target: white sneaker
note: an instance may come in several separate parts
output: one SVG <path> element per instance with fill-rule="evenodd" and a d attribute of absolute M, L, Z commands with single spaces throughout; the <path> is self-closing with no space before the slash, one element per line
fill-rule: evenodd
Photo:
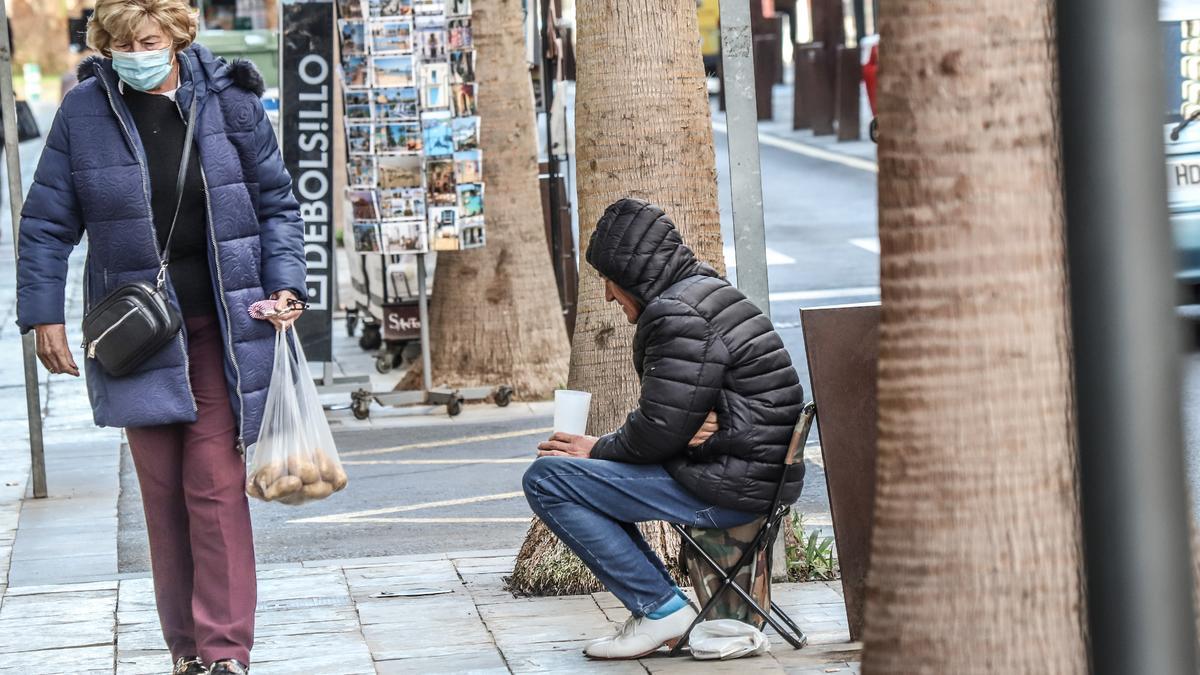
<path fill-rule="evenodd" d="M 683 635 L 698 614 L 690 605 L 682 608 L 662 619 L 651 619 L 647 617 L 636 619 L 631 617 L 614 636 L 589 643 L 584 651 L 587 656 L 594 659 L 636 659 L 649 655 L 665 645 L 672 647 Z"/>

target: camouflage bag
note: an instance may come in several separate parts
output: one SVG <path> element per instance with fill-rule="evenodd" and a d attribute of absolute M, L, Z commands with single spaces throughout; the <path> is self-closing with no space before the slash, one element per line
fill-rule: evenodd
<path fill-rule="evenodd" d="M 744 525 L 725 530 L 688 527 L 687 532 L 712 559 L 725 570 L 730 569 L 752 543 L 763 523 L 761 518 Z M 733 580 L 765 610 L 770 608 L 770 581 L 769 564 L 770 549 L 769 545 L 753 557 Z M 680 559 L 702 607 L 722 585 L 721 578 L 695 549 L 683 542 Z M 766 620 L 731 588 L 725 591 L 705 619 L 733 619 L 752 625 L 761 630 Z"/>

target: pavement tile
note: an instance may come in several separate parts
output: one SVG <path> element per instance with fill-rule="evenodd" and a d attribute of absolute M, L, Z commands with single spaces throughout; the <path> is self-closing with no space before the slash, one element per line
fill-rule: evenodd
<path fill-rule="evenodd" d="M 378 661 L 442 656 L 477 652 L 486 647 L 494 646 L 493 639 L 480 621 L 453 623 L 444 623 L 441 619 L 433 617 L 413 617 L 409 622 L 399 623 L 364 625 L 361 629 L 371 654 Z M 437 627 L 454 627 L 449 630 Z"/>
<path fill-rule="evenodd" d="M 509 667 L 513 673 L 536 673 L 543 672 L 566 673 L 609 673 L 633 675 L 646 673 L 645 669 L 638 661 L 596 661 L 587 659 L 582 652 L 585 641 L 569 641 L 571 642 L 550 643 L 529 647 L 516 646 L 505 650 L 504 654 Z"/>
<path fill-rule="evenodd" d="M 17 620 L 34 621 L 46 619 L 68 618 L 73 621 L 87 621 L 104 620 L 111 617 L 115 603 L 114 592 L 105 590 L 53 594 L 13 596 L 5 599 L 3 606 L 0 610 L 0 620 Z"/>
<path fill-rule="evenodd" d="M 333 633 L 306 635 L 302 643 L 292 636 L 265 637 L 256 641 L 252 657 L 252 671 L 257 675 L 296 675 L 301 672 L 325 675 L 375 675 L 374 663 L 360 634 Z"/>
<path fill-rule="evenodd" d="M 380 675 L 391 675 L 461 673 L 476 675 L 506 675 L 510 672 L 501 653 L 495 647 L 481 646 L 473 650 L 454 654 L 381 661 L 375 663 L 376 672 Z"/>
<path fill-rule="evenodd" d="M 70 593 L 100 590 L 116 591 L 118 587 L 118 582 L 113 580 L 86 582 L 75 584 L 47 585 L 29 585 L 20 587 L 10 586 L 5 595 L 5 601 L 11 597 L 29 595 Z"/>
<path fill-rule="evenodd" d="M 105 621 L 64 621 L 57 617 L 52 619 L 44 619 L 31 621 L 25 618 L 0 620 L 0 654 L 9 655 L 16 653 L 43 650 L 55 650 L 113 644 L 115 621 L 110 617 Z"/>
<path fill-rule="evenodd" d="M 770 654 L 727 661 L 698 661 L 685 654 L 675 657 L 669 657 L 665 649 L 654 656 L 642 659 L 641 663 L 650 673 L 668 675 L 691 673 L 722 673 L 727 674 L 756 673 L 785 673 L 785 668 Z"/>
<path fill-rule="evenodd" d="M 114 650 L 111 645 L 38 651 L 30 651 L 19 653 L 5 653 L 0 673 L 27 675 L 31 673 L 70 673 L 74 675 L 112 675 L 113 669 Z"/>
<path fill-rule="evenodd" d="M 133 651 L 120 650 L 116 667 L 116 675 L 160 675 L 170 671 L 172 666 L 170 652 L 163 648 L 155 650 Z"/>

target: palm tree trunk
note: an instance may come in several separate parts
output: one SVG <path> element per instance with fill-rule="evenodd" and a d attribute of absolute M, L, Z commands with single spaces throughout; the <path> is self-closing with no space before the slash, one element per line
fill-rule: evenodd
<path fill-rule="evenodd" d="M 1069 323 L 1057 121 L 1053 3 L 1049 0 L 998 0 L 988 3 L 962 3 L 949 0 L 897 0 L 882 4 L 881 28 L 886 37 L 880 105 L 879 189 L 882 305 L 879 371 L 878 477 L 866 612 L 864 673 L 1079 673 L 1087 670 L 1079 508 L 1077 494 Z"/>
<path fill-rule="evenodd" d="M 544 232 L 538 173 L 538 146 L 531 79 L 525 65 L 521 0 L 475 0 L 474 5 L 474 39 L 477 51 L 478 105 L 482 121 L 481 136 L 486 193 L 487 245 L 480 249 L 440 254 L 431 305 L 431 358 L 435 383 L 459 386 L 474 384 L 512 384 L 519 399 L 543 400 L 566 382 L 570 348 Z"/>
<path fill-rule="evenodd" d="M 694 0 L 591 0 L 577 4 L 578 29 L 576 119 L 581 248 L 585 248 L 597 221 L 609 204 L 623 197 L 639 197 L 660 205 L 672 218 L 697 256 L 724 271 L 710 111 Z M 631 360 L 632 328 L 617 309 L 606 304 L 600 277 L 585 263 L 581 268 L 577 318 L 568 387 L 594 393 L 589 433 L 598 435 L 614 431 L 637 404 L 639 385 Z M 599 590 L 599 583 L 541 523 L 535 521 L 519 556 L 511 583 L 515 590 L 541 594 Z M 669 565 L 675 559 L 679 542 L 663 524 L 643 526 L 647 539 Z"/>

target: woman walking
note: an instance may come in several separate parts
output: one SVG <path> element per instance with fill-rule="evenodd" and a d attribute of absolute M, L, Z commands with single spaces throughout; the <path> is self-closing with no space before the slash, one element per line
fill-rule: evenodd
<path fill-rule="evenodd" d="M 96 424 L 125 428 L 140 484 L 146 517 L 159 618 L 178 673 L 247 673 L 253 639 L 256 586 L 252 532 L 244 484 L 244 450 L 256 440 L 271 371 L 275 332 L 297 319 L 305 291 L 303 225 L 272 129 L 260 101 L 262 79 L 249 62 L 224 63 L 194 41 L 197 19 L 185 0 L 97 0 L 88 29 L 88 44 L 99 53 L 79 66 L 80 84 L 65 97 L 50 132 L 22 215 L 17 317 L 22 331 L 36 330 L 39 357 L 50 373 L 79 375 L 63 326 L 68 255 L 86 230 L 89 244 L 84 293 L 89 311 L 117 289 L 137 281 L 156 283 L 161 264 L 166 264 L 166 290 L 183 319 L 179 335 L 129 374 L 113 377 L 92 357 L 84 363 Z M 283 311 L 267 323 L 249 318 L 248 305 L 269 295 Z M 191 149 L 184 152 L 190 118 L 194 119 Z"/>

